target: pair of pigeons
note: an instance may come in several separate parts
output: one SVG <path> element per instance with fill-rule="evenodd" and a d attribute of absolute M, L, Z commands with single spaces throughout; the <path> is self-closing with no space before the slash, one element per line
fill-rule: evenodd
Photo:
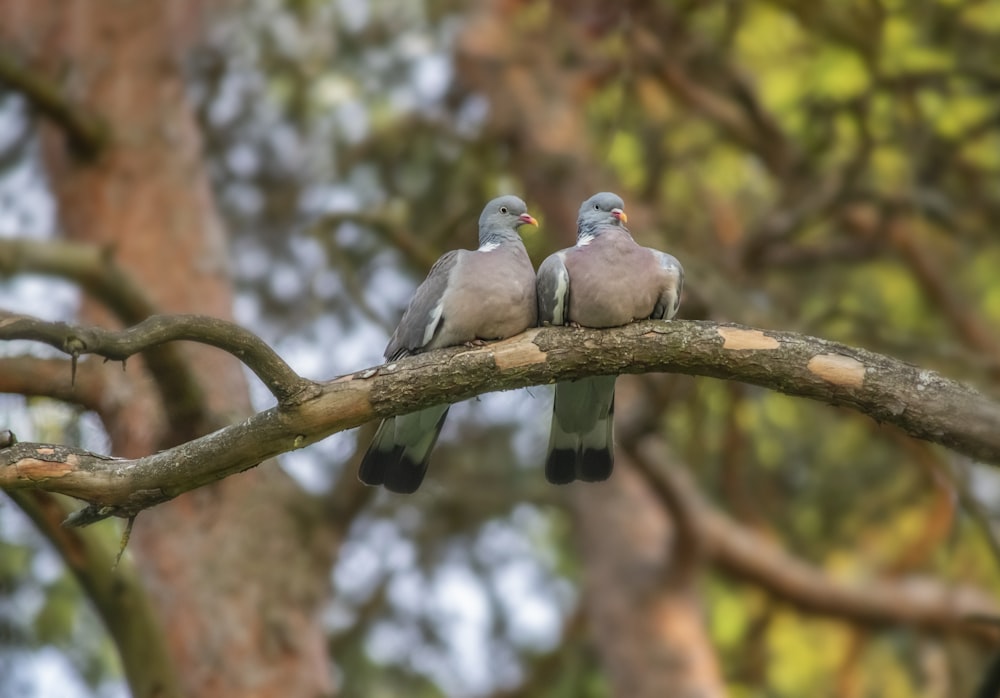
<path fill-rule="evenodd" d="M 538 225 L 517 196 L 503 196 L 488 203 L 479 218 L 479 249 L 449 251 L 437 261 L 415 293 L 384 353 L 388 361 L 437 348 L 511 337 L 537 325 L 564 325 L 607 328 L 649 318 L 670 320 L 677 313 L 683 282 L 683 269 L 672 255 L 638 245 L 627 231 L 623 199 L 607 191 L 588 198 L 579 209 L 577 245 L 550 255 L 535 272 L 517 229 L 524 224 Z M 557 484 L 608 479 L 613 468 L 613 423 L 615 375 L 557 383 L 545 471 L 548 481 Z M 368 485 L 383 485 L 393 492 L 410 493 L 418 489 L 450 405 L 440 405 L 382 421 L 360 467 L 359 478 Z"/>

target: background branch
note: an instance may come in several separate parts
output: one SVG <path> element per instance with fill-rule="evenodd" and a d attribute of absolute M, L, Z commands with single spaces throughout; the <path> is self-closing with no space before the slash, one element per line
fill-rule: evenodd
<path fill-rule="evenodd" d="M 107 143 L 109 136 L 107 126 L 99 117 L 69 100 L 59 86 L 37 73 L 17 64 L 10 56 L 0 53 L 0 81 L 23 95 L 32 106 L 63 129 L 76 153 L 86 159 L 96 158 Z"/>
<path fill-rule="evenodd" d="M 50 493 L 42 491 L 13 491 L 8 493 L 11 497 L 55 547 L 87 594 L 116 644 L 130 688 L 136 698 L 168 698 L 182 695 L 167 649 L 163 632 L 144 587 L 129 559 L 125 557 L 116 564 L 117 539 L 106 530 L 95 528 L 84 530 L 66 528 L 60 524 L 73 511 L 70 502 Z"/>
<path fill-rule="evenodd" d="M 688 532 L 695 537 L 698 552 L 735 576 L 756 584 L 779 599 L 807 612 L 867 625 L 907 623 L 934 630 L 955 629 L 979 637 L 997 638 L 994 629 L 969 621 L 980 616 L 995 616 L 1000 610 L 993 599 L 978 589 L 949 586 L 931 578 L 870 579 L 853 583 L 835 580 L 825 571 L 786 552 L 771 539 L 736 522 L 710 505 L 683 469 L 668 466 L 667 448 L 660 437 L 651 436 L 639 441 L 634 452 L 636 465 L 654 485 L 653 490 L 660 497 L 669 496 L 667 507 L 673 511 L 676 501 L 683 502 Z"/>
<path fill-rule="evenodd" d="M 0 393 L 20 394 L 29 397 L 47 397 L 94 411 L 103 419 L 123 408 L 123 396 L 107 389 L 107 373 L 87 363 L 87 370 L 78 370 L 75 382 L 70 381 L 71 369 L 70 362 L 65 359 L 46 359 L 29 356 L 16 356 L 0 359 Z"/>
<path fill-rule="evenodd" d="M 29 273 L 58 277 L 75 282 L 89 295 L 100 302 L 126 325 L 134 324 L 160 311 L 151 298 L 145 287 L 137 282 L 130 273 L 116 263 L 114 247 L 60 240 L 35 240 L 24 238 L 0 238 L 0 275 L 7 276 Z"/>
<path fill-rule="evenodd" d="M 130 272 L 115 261 L 114 249 L 110 246 L 54 240 L 0 239 L 0 275 L 7 276 L 19 273 L 32 273 L 53 276 L 75 282 L 90 296 L 99 302 L 125 325 L 134 325 L 160 312 L 143 285 L 138 283 Z M 171 431 L 165 437 L 166 443 L 171 445 L 222 426 L 210 413 L 202 387 L 189 360 L 176 345 L 163 345 L 150 348 L 142 356 L 160 396 Z M 58 330 L 49 328 L 46 333 L 54 337 L 58 336 Z M 0 312 L 0 323 L 12 316 Z M 70 328 L 59 325 L 65 332 Z"/>

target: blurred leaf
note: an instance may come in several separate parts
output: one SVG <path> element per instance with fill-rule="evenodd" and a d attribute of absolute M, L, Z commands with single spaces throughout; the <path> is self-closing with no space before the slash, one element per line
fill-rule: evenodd
<path fill-rule="evenodd" d="M 43 643 L 65 646 L 72 638 L 81 599 L 78 588 L 71 577 L 64 575 L 47 587 L 45 601 L 34 621 L 35 630 L 38 640 Z"/>

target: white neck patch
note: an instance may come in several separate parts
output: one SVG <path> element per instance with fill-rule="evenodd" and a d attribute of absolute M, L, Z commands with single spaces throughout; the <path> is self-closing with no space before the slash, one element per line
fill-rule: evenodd
<path fill-rule="evenodd" d="M 477 250 L 479 252 L 489 252 L 496 249 L 500 246 L 498 242 L 490 241 L 480 246 Z"/>
<path fill-rule="evenodd" d="M 595 236 L 591 234 L 586 234 L 578 238 L 576 245 L 579 247 L 584 247 L 590 244 L 595 238 Z"/>

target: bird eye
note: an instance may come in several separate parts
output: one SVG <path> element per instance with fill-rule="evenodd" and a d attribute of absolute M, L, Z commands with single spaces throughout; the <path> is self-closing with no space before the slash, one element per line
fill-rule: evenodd
<path fill-rule="evenodd" d="M 507 214 L 508 212 L 508 208 L 505 206 L 501 206 L 499 210 L 501 214 Z"/>
<path fill-rule="evenodd" d="M 595 204 L 594 209 L 596 210 L 600 210 L 600 206 L 599 204 Z"/>

